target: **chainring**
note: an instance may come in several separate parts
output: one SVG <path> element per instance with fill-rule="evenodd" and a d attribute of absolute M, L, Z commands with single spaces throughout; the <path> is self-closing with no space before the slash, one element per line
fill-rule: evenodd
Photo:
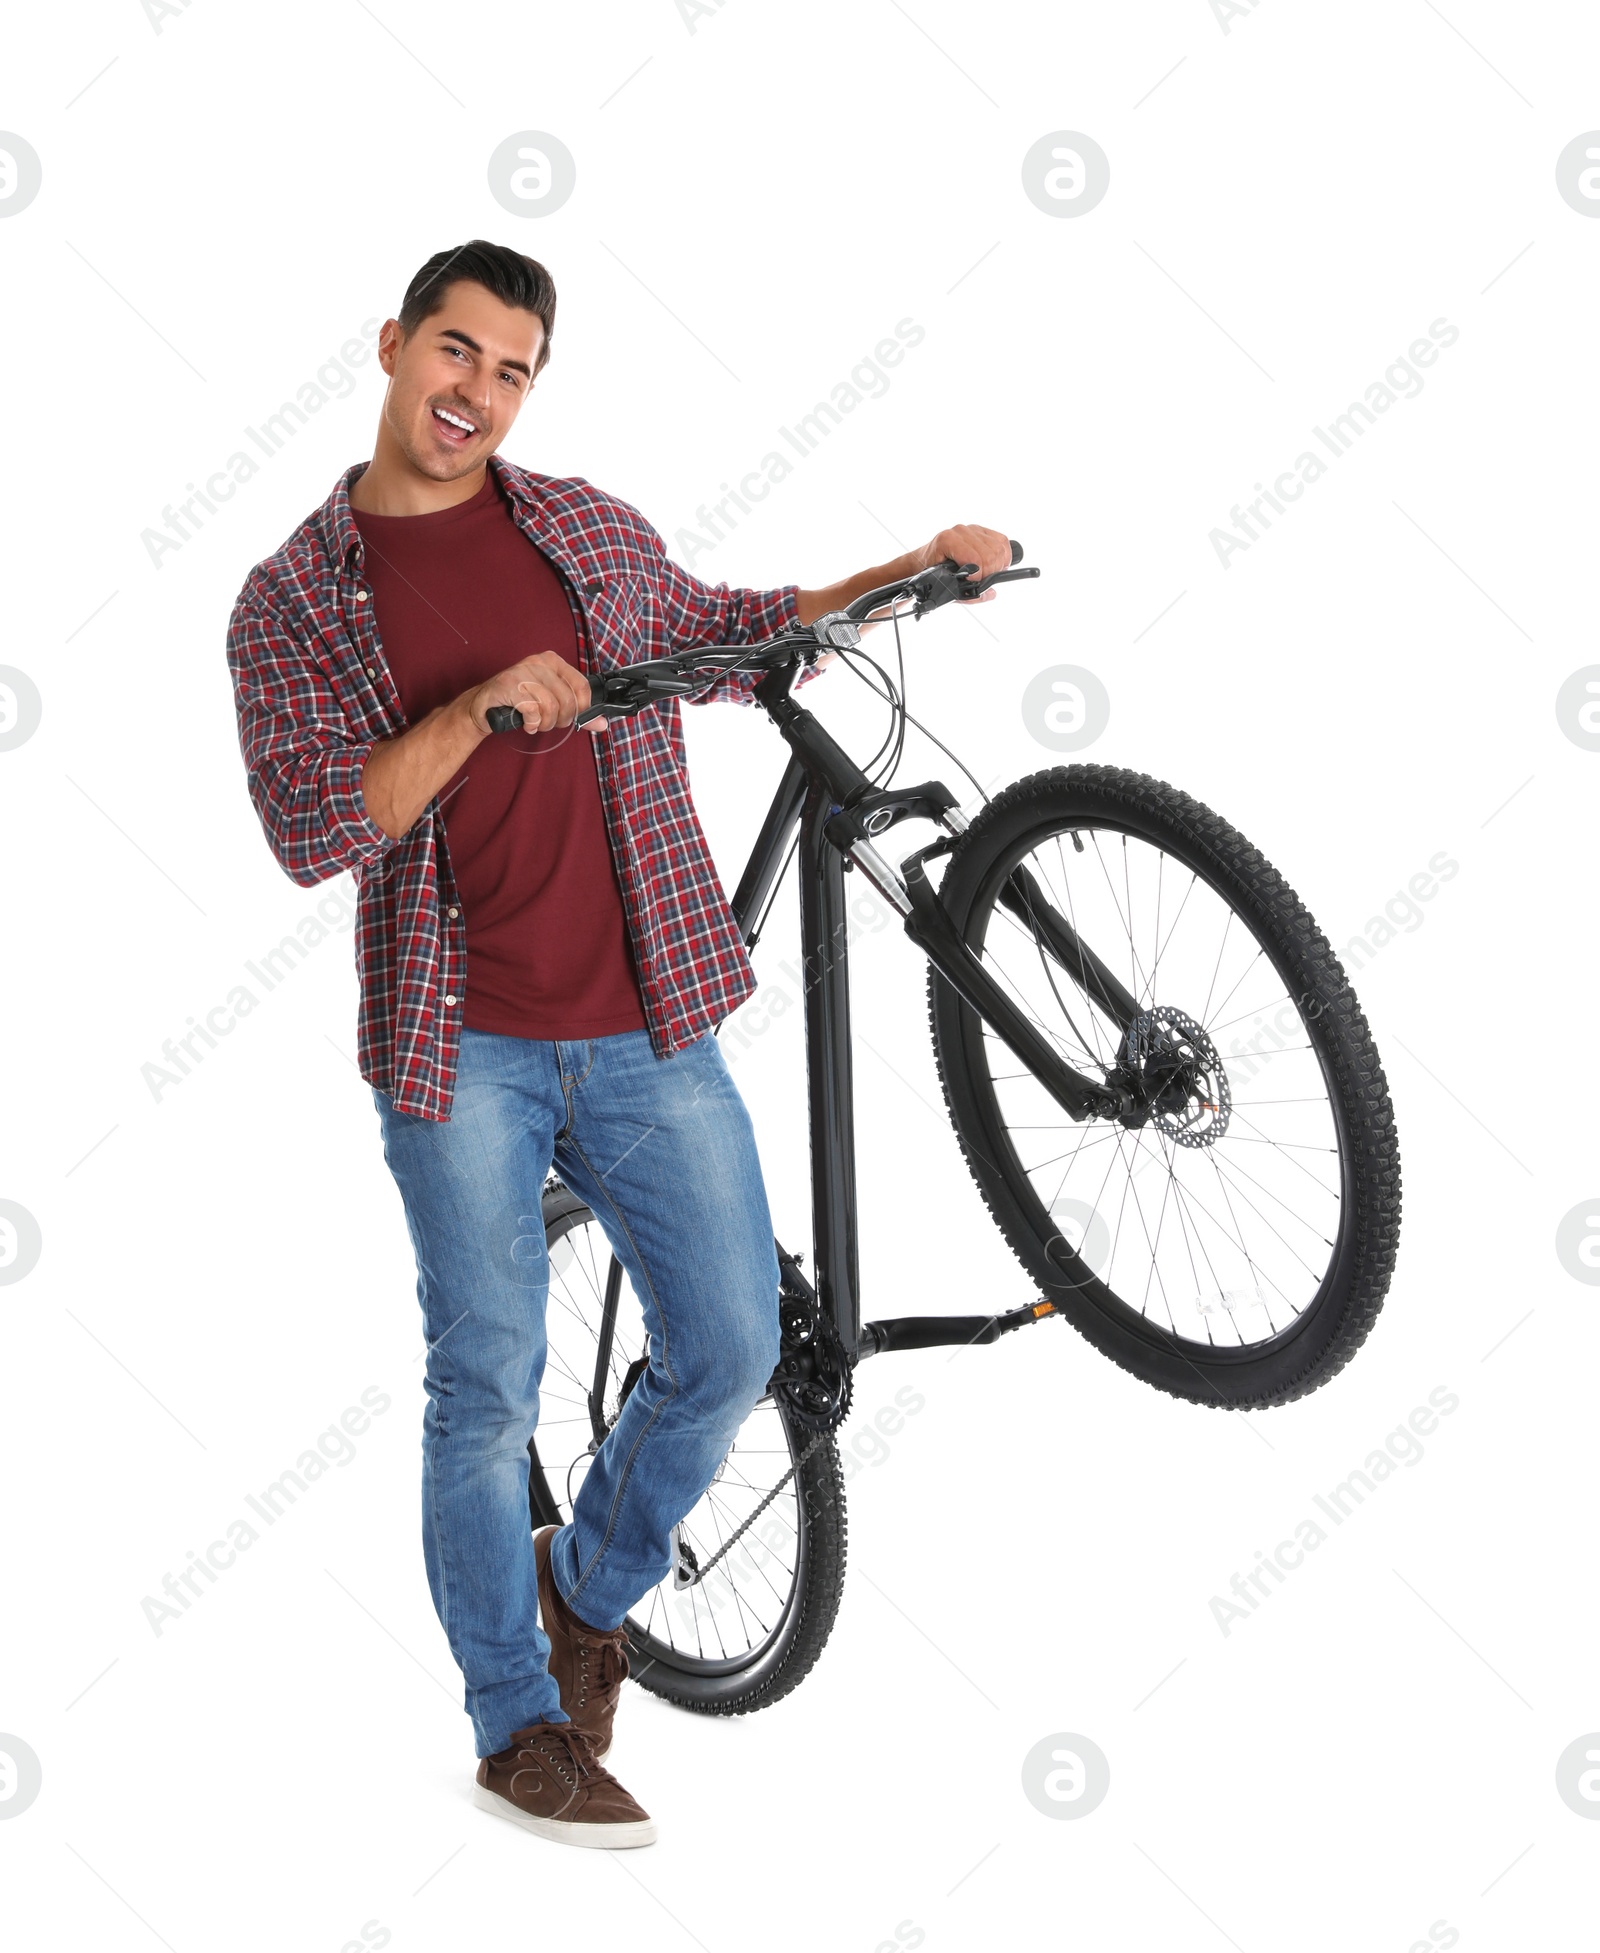
<path fill-rule="evenodd" d="M 853 1368 L 834 1324 L 820 1306 L 815 1292 L 791 1256 L 780 1254 L 780 1354 L 772 1385 L 773 1398 L 781 1401 L 797 1425 L 814 1432 L 827 1433 L 837 1430 L 848 1417 L 853 1389 Z"/>

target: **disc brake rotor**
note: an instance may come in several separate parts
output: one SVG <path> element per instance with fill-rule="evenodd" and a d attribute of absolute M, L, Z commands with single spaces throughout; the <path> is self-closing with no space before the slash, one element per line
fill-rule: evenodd
<path fill-rule="evenodd" d="M 1221 1059 L 1210 1036 L 1197 1021 L 1175 1007 L 1163 1005 L 1138 1015 L 1129 1030 L 1126 1049 L 1127 1063 L 1141 1082 L 1149 1109 L 1147 1120 L 1180 1147 L 1195 1148 L 1212 1147 L 1228 1128 L 1231 1114 L 1231 1090 Z"/>

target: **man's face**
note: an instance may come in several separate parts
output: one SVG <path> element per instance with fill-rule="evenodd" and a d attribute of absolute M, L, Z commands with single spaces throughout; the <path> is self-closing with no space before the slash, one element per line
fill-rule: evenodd
<path fill-rule="evenodd" d="M 481 285 L 461 279 L 447 289 L 441 309 L 421 321 L 409 338 L 403 338 L 395 320 L 386 321 L 379 338 L 379 363 L 391 380 L 383 410 L 385 422 L 410 464 L 430 481 L 451 482 L 478 469 L 507 435 L 532 384 L 532 376 L 543 340 L 543 323 L 531 312 L 507 306 Z"/>

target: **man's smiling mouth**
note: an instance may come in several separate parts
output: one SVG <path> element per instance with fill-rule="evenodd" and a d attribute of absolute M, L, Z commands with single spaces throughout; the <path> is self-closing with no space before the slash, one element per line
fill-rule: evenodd
<path fill-rule="evenodd" d="M 478 431 L 477 425 L 465 417 L 434 405 L 431 410 L 435 419 L 450 431 L 450 439 L 466 439 L 475 436 Z"/>

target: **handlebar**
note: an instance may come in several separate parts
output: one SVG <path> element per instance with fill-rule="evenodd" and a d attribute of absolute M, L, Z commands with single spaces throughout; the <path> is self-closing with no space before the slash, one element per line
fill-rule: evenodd
<path fill-rule="evenodd" d="M 852 649 L 861 641 L 858 626 L 879 609 L 898 615 L 898 605 L 910 601 L 914 619 L 953 601 L 972 602 L 995 584 L 1039 576 L 1039 567 L 1009 568 L 970 582 L 975 566 L 947 559 L 927 570 L 863 595 L 845 608 L 764 643 L 751 646 L 708 646 L 609 672 L 591 681 L 591 703 L 573 722 L 580 726 L 597 717 L 627 717 L 655 701 L 698 691 L 718 675 L 732 671 L 765 672 L 797 660 L 811 665 L 827 651 Z M 513 705 L 491 706 L 485 715 L 492 733 L 523 729 L 523 714 Z M 1010 544 L 1012 566 L 1019 564 L 1023 547 L 1013 539 Z"/>

